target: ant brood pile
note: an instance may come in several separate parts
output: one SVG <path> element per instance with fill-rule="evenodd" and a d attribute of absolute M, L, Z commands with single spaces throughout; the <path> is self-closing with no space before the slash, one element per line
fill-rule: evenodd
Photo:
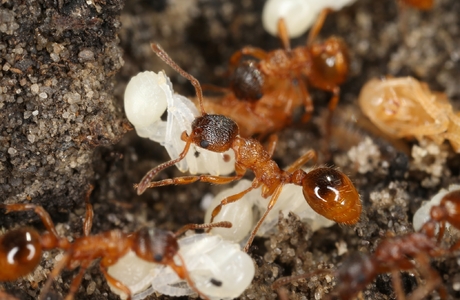
<path fill-rule="evenodd" d="M 354 224 L 358 222 L 362 210 L 360 197 L 350 179 L 344 173 L 332 168 L 317 168 L 307 173 L 300 168 L 305 163 L 316 156 L 312 150 L 306 153 L 285 170 L 281 170 L 271 158 L 275 148 L 276 140 L 272 138 L 267 152 L 257 140 L 244 138 L 239 136 L 238 125 L 232 120 L 222 115 L 207 114 L 203 107 L 201 86 L 195 78 L 181 69 L 158 45 L 152 43 L 152 49 L 158 56 L 191 82 L 195 87 L 197 95 L 200 100 L 201 116 L 195 119 L 192 124 L 192 130 L 189 135 L 184 131 L 180 137 L 187 143 L 178 158 L 164 163 L 149 171 L 136 187 L 138 194 L 142 194 L 147 188 L 169 185 L 189 184 L 198 181 L 220 184 L 224 184 L 241 179 L 248 169 L 256 175 L 250 187 L 234 195 L 225 198 L 212 212 L 211 221 L 217 216 L 224 205 L 237 201 L 252 190 L 260 187 L 262 196 L 266 198 L 271 197 L 267 209 L 253 230 L 244 249 L 247 251 L 263 221 L 275 204 L 285 184 L 293 184 L 302 186 L 305 199 L 314 210 L 327 218 L 343 224 Z M 222 152 L 232 149 L 235 154 L 235 175 L 227 177 L 207 175 L 178 177 L 159 181 L 151 181 L 160 171 L 175 164 L 183 159 L 187 154 L 192 144 L 214 152 Z"/>

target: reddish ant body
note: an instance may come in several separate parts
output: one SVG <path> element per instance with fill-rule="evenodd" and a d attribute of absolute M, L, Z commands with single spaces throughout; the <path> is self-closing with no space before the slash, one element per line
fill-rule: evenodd
<path fill-rule="evenodd" d="M 391 273 L 393 285 L 397 299 L 405 299 L 404 292 L 401 284 L 400 271 L 411 270 L 417 268 L 426 279 L 426 283 L 418 288 L 411 294 L 409 299 L 422 299 L 435 289 L 439 291 L 441 297 L 446 298 L 446 291 L 439 274 L 430 266 L 430 257 L 441 257 L 447 255 L 460 248 L 460 240 L 448 249 L 439 246 L 440 241 L 444 234 L 446 221 L 459 230 L 460 228 L 460 190 L 456 190 L 445 195 L 440 204 L 431 208 L 430 218 L 422 227 L 420 231 L 395 237 L 389 237 L 380 242 L 372 256 L 361 253 L 352 254 L 342 265 L 340 269 L 335 272 L 338 284 L 331 294 L 331 298 L 336 298 L 344 300 L 352 299 L 380 274 Z M 327 272 L 331 270 L 318 270 L 311 273 L 277 279 L 272 287 L 277 289 L 289 282 L 315 274 Z M 436 230 L 439 226 L 439 231 L 436 238 Z"/>
<path fill-rule="evenodd" d="M 131 250 L 135 252 L 137 256 L 146 261 L 169 266 L 201 296 L 205 299 L 209 299 L 197 289 L 190 277 L 183 260 L 178 251 L 177 236 L 190 229 L 217 227 L 232 227 L 230 222 L 221 222 L 213 224 L 188 224 L 175 233 L 158 229 L 142 228 L 131 234 L 126 234 L 119 230 L 114 230 L 95 235 L 89 236 L 92 225 L 92 207 L 89 201 L 89 191 L 86 198 L 86 217 L 84 223 L 84 236 L 77 238 L 72 244 L 65 238 L 59 237 L 50 216 L 42 207 L 31 204 L 2 204 L 0 207 L 6 209 L 7 212 L 33 210 L 39 215 L 48 232 L 40 234 L 33 228 L 20 228 L 11 230 L 4 235 L 0 237 L 0 281 L 12 281 L 26 275 L 34 270 L 40 262 L 43 250 L 60 249 L 64 250 L 64 255 L 50 274 L 42 290 L 40 299 L 44 297 L 49 289 L 53 280 L 57 277 L 64 268 L 73 269 L 79 266 L 79 271 L 72 283 L 66 299 L 72 299 L 79 287 L 86 270 L 93 261 L 100 258 L 100 268 L 107 281 L 118 289 L 122 291 L 131 299 L 131 292 L 125 285 L 114 278 L 107 273 L 107 268 L 115 263 Z M 174 260 L 176 254 L 182 265 L 177 265 Z"/>
<path fill-rule="evenodd" d="M 203 107 L 201 86 L 195 78 L 183 70 L 156 44 L 151 44 L 153 51 L 164 61 L 192 83 L 200 100 L 202 116 L 198 117 L 193 121 L 191 134 L 182 133 L 182 138 L 186 143 L 184 149 L 177 159 L 173 159 L 158 166 L 147 173 L 136 187 L 137 193 L 141 194 L 148 188 L 170 185 L 181 185 L 199 181 L 217 184 L 225 184 L 240 179 L 249 168 L 255 175 L 251 187 L 225 199 L 213 210 L 211 222 L 221 210 L 222 206 L 236 201 L 240 199 L 251 190 L 261 187 L 263 198 L 271 197 L 267 209 L 255 227 L 245 247 L 246 252 L 261 224 L 276 202 L 284 185 L 289 183 L 302 186 L 305 199 L 316 212 L 334 221 L 345 224 L 355 224 L 359 220 L 362 208 L 360 198 L 350 179 L 344 173 L 332 168 L 318 168 L 307 173 L 300 168 L 305 162 L 316 156 L 313 151 L 308 151 L 285 170 L 281 170 L 271 158 L 275 148 L 276 140 L 271 140 L 268 152 L 256 139 L 247 139 L 239 136 L 238 125 L 231 119 L 222 115 L 207 114 Z M 184 158 L 192 143 L 198 146 L 214 152 L 222 152 L 232 149 L 235 154 L 235 175 L 229 177 L 204 175 L 196 176 L 187 176 L 151 182 L 155 175 L 164 169 L 175 164 Z"/>
<path fill-rule="evenodd" d="M 309 35 L 306 46 L 291 49 L 286 26 L 282 18 L 278 23 L 278 32 L 284 48 L 267 52 L 259 48 L 251 47 L 245 47 L 241 50 L 234 53 L 229 62 L 231 75 L 230 91 L 225 94 L 220 100 L 209 100 L 204 103 L 205 108 L 209 113 L 222 114 L 228 116 L 241 126 L 240 133 L 243 137 L 248 137 L 258 134 L 262 135 L 279 130 L 290 124 L 294 110 L 303 104 L 306 113 L 302 121 L 306 122 L 310 117 L 313 110 L 313 104 L 305 83 L 306 78 L 312 87 L 334 93 L 329 103 L 329 110 L 333 112 L 339 99 L 340 90 L 339 85 L 345 81 L 349 67 L 347 48 L 343 40 L 337 37 L 332 37 L 321 43 L 313 43 L 322 26 L 329 10 L 323 10 Z M 252 58 L 247 60 L 242 60 L 244 55 Z"/>
<path fill-rule="evenodd" d="M 433 7 L 434 1 L 435 0 L 400 0 L 401 5 L 405 5 L 410 6 L 416 8 L 420 10 L 429 10 Z"/>

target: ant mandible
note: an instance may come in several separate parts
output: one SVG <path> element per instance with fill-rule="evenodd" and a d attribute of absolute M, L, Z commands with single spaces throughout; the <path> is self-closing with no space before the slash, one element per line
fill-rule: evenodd
<path fill-rule="evenodd" d="M 50 216 L 43 207 L 32 204 L 1 204 L 0 207 L 6 209 L 6 213 L 31 210 L 38 214 L 48 231 L 40 235 L 35 229 L 26 227 L 11 230 L 4 235 L 0 237 L 0 281 L 12 281 L 26 275 L 34 270 L 40 262 L 43 251 L 54 249 L 61 249 L 65 251 L 63 257 L 57 264 L 50 274 L 40 294 L 40 300 L 45 297 L 53 281 L 61 272 L 64 268 L 73 269 L 79 266 L 79 271 L 72 282 L 66 300 L 71 300 L 81 284 L 84 273 L 93 261 L 100 258 L 100 268 L 107 281 L 118 289 L 122 291 L 131 299 L 131 291 L 122 283 L 107 273 L 107 268 L 115 263 L 131 250 L 140 258 L 146 261 L 161 264 L 171 267 L 181 279 L 185 279 L 192 289 L 205 299 L 210 299 L 197 289 L 188 272 L 182 257 L 178 252 L 179 248 L 176 237 L 188 230 L 195 229 L 218 227 L 231 227 L 231 222 L 220 222 L 212 224 L 187 224 L 175 233 L 159 229 L 142 228 L 131 234 L 126 234 L 119 230 L 113 230 L 95 235 L 90 235 L 92 225 L 93 213 L 92 206 L 89 201 L 90 190 L 86 196 L 86 215 L 84 223 L 84 236 L 77 238 L 72 244 L 65 238 L 59 237 Z M 174 260 L 177 255 L 182 265 L 177 265 Z"/>
<path fill-rule="evenodd" d="M 313 43 L 320 30 L 330 9 L 324 9 L 321 13 L 309 34 L 306 46 L 291 48 L 286 25 L 282 17 L 278 22 L 278 34 L 284 48 L 267 52 L 259 48 L 248 46 L 234 53 L 229 61 L 230 69 L 230 91 L 217 101 L 211 100 L 204 103 L 205 107 L 208 112 L 227 115 L 240 125 L 240 134 L 246 138 L 258 134 L 262 135 L 279 130 L 290 124 L 294 110 L 303 103 L 305 114 L 301 121 L 305 122 L 309 120 L 313 111 L 313 103 L 305 83 L 306 78 L 311 86 L 333 93 L 329 105 L 330 115 L 337 105 L 339 99 L 340 89 L 339 85 L 345 81 L 349 65 L 347 48 L 342 39 L 333 36 L 321 43 Z M 242 60 L 245 55 L 248 59 Z M 227 89 L 211 88 L 221 90 Z"/>
<path fill-rule="evenodd" d="M 446 194 L 442 199 L 439 205 L 431 207 L 430 218 L 419 231 L 395 237 L 386 237 L 377 247 L 373 255 L 355 253 L 349 256 L 342 265 L 340 269 L 335 272 L 338 284 L 331 294 L 331 298 L 338 298 L 344 300 L 353 299 L 358 292 L 362 290 L 375 279 L 378 274 L 391 273 L 393 285 L 397 299 L 405 299 L 404 292 L 401 284 L 400 271 L 414 269 L 418 266 L 419 271 L 426 279 L 426 283 L 418 288 L 410 295 L 409 299 L 422 299 L 435 289 L 438 289 L 441 298 L 445 299 L 447 295 L 446 289 L 442 284 L 442 280 L 439 274 L 430 266 L 430 257 L 441 257 L 447 255 L 460 248 L 460 240 L 446 250 L 438 245 L 444 234 L 446 221 L 456 228 L 460 230 L 460 190 L 456 190 Z M 277 290 L 286 283 L 313 275 L 322 272 L 332 272 L 329 270 L 318 270 L 311 273 L 281 278 L 273 283 L 272 288 Z M 436 237 L 436 229 L 440 230 Z"/>
<path fill-rule="evenodd" d="M 260 187 L 263 198 L 271 197 L 267 209 L 253 230 L 244 249 L 247 252 L 261 224 L 276 202 L 284 185 L 290 183 L 302 186 L 305 199 L 316 212 L 331 220 L 345 224 L 354 224 L 358 222 L 362 208 L 359 194 L 349 178 L 344 174 L 336 169 L 323 167 L 315 169 L 307 173 L 299 168 L 306 162 L 316 156 L 314 151 L 308 151 L 285 170 L 281 170 L 275 161 L 271 159 L 276 143 L 276 139 L 271 139 L 267 152 L 263 147 L 260 142 L 254 139 L 247 139 L 240 136 L 238 125 L 228 117 L 221 115 L 207 114 L 203 108 L 202 91 L 200 84 L 193 76 L 187 73 L 176 64 L 161 47 L 156 44 L 151 44 L 152 50 L 166 63 L 191 82 L 195 89 L 199 100 L 202 115 L 194 120 L 192 124 L 192 130 L 189 135 L 184 131 L 181 137 L 186 143 L 184 149 L 177 159 L 170 160 L 150 170 L 135 187 L 139 196 L 148 188 L 170 185 L 183 185 L 198 181 L 216 184 L 225 184 L 240 179 L 248 169 L 255 173 L 255 178 L 249 188 L 222 200 L 220 204 L 212 211 L 211 223 L 224 205 L 237 201 L 252 190 Z M 222 152 L 232 149 L 235 154 L 235 175 L 230 177 L 205 175 L 179 177 L 151 182 L 155 175 L 164 169 L 173 165 L 182 160 L 189 150 L 191 143 L 214 152 Z"/>

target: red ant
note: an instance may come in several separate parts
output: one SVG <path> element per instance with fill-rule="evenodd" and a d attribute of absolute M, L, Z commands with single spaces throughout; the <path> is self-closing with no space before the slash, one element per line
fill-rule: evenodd
<path fill-rule="evenodd" d="M 102 272 L 108 282 L 123 292 L 131 299 L 131 292 L 125 285 L 107 273 L 107 268 L 115 263 L 131 250 L 135 252 L 137 256 L 146 261 L 161 264 L 171 267 L 181 279 L 185 279 L 192 289 L 205 299 L 209 299 L 196 288 L 186 268 L 183 258 L 178 252 L 177 236 L 191 229 L 219 227 L 231 227 L 231 222 L 222 222 L 211 224 L 187 224 L 175 233 L 158 229 L 142 228 L 129 235 L 119 230 L 113 230 L 99 234 L 90 236 L 90 231 L 92 226 L 93 212 L 89 199 L 91 188 L 86 197 L 86 217 L 84 223 L 84 236 L 77 238 L 71 243 L 65 238 L 60 238 L 50 217 L 43 207 L 32 204 L 1 204 L 0 207 L 6 209 L 6 212 L 33 210 L 38 214 L 48 231 L 40 235 L 34 228 L 20 228 L 11 230 L 0 237 L 0 281 L 12 281 L 26 275 L 34 270 L 40 262 L 43 250 L 64 249 L 64 255 L 50 274 L 42 290 L 40 298 L 44 298 L 53 281 L 61 272 L 64 268 L 73 269 L 79 266 L 79 271 L 72 282 L 66 300 L 72 299 L 79 287 L 86 270 L 94 260 L 101 259 L 99 264 Z M 177 265 L 174 260 L 177 255 L 182 265 Z"/>
<path fill-rule="evenodd" d="M 419 271 L 426 279 L 426 283 L 418 288 L 410 295 L 409 299 L 421 299 L 427 296 L 433 289 L 438 289 L 440 295 L 443 299 L 447 297 L 447 293 L 440 276 L 430 265 L 430 258 L 445 256 L 460 248 L 460 240 L 448 249 L 443 248 L 438 245 L 444 234 L 446 221 L 459 230 L 460 228 L 460 190 L 456 190 L 445 195 L 438 206 L 433 206 L 430 212 L 430 218 L 418 232 L 406 234 L 402 236 L 386 238 L 378 245 L 373 255 L 368 255 L 361 253 L 351 254 L 336 273 L 338 284 L 331 294 L 331 298 L 336 298 L 344 300 L 353 299 L 357 293 L 363 289 L 375 279 L 378 274 L 392 273 L 392 282 L 397 299 L 405 299 L 404 292 L 401 285 L 400 270 L 413 270 L 418 266 Z M 311 276 L 320 272 L 332 272 L 328 270 L 318 270 L 308 274 L 281 278 L 274 282 L 272 287 L 277 290 L 283 285 L 294 280 Z M 439 231 L 436 239 L 436 230 L 439 226 Z"/>
<path fill-rule="evenodd" d="M 400 4 L 401 5 L 405 5 L 410 6 L 416 8 L 420 10 L 429 10 L 433 7 L 434 1 L 435 0 L 399 0 Z"/>
<path fill-rule="evenodd" d="M 267 52 L 259 48 L 248 46 L 234 53 L 229 60 L 231 77 L 230 90 L 218 101 L 209 100 L 204 103 L 206 111 L 217 114 L 223 114 L 230 117 L 241 126 L 240 136 L 248 137 L 258 134 L 262 135 L 279 130 L 290 124 L 294 110 L 303 103 L 306 113 L 302 121 L 308 121 L 313 111 L 313 103 L 305 83 L 304 78 L 308 79 L 309 84 L 313 87 L 334 93 L 328 105 L 331 112 L 335 109 L 339 99 L 340 85 L 346 80 L 349 65 L 347 48 L 343 40 L 337 37 L 332 37 L 321 43 L 313 43 L 323 25 L 326 17 L 330 10 L 324 9 L 309 34 L 306 46 L 291 49 L 288 33 L 284 20 L 280 19 L 278 23 L 278 33 L 284 48 Z M 243 56 L 248 56 L 252 59 L 242 60 Z"/>
<path fill-rule="evenodd" d="M 256 175 L 251 187 L 225 199 L 212 211 L 211 223 L 221 210 L 222 206 L 239 200 L 247 193 L 252 190 L 261 187 L 262 196 L 266 198 L 271 197 L 266 211 L 253 230 L 244 250 L 247 251 L 253 240 L 261 224 L 276 202 L 284 185 L 289 183 L 302 186 L 305 199 L 314 210 L 325 217 L 342 224 L 354 224 L 358 222 L 362 208 L 359 194 L 349 178 L 341 172 L 332 168 L 318 168 L 307 173 L 300 168 L 304 163 L 316 156 L 314 151 L 308 151 L 285 170 L 281 170 L 275 161 L 271 159 L 276 143 L 276 139 L 271 139 L 267 152 L 260 142 L 254 139 L 247 139 L 240 136 L 238 126 L 234 121 L 227 117 L 222 115 L 207 114 L 203 108 L 202 91 L 200 84 L 194 77 L 183 70 L 169 57 L 167 53 L 156 44 L 151 44 L 152 49 L 160 58 L 193 84 L 195 88 L 200 105 L 202 115 L 193 121 L 191 134 L 189 135 L 184 131 L 181 137 L 186 143 L 184 149 L 177 159 L 170 160 L 149 171 L 135 187 L 139 196 L 148 188 L 170 185 L 183 185 L 198 181 L 216 184 L 225 184 L 242 178 L 248 168 Z M 155 175 L 164 169 L 173 165 L 182 160 L 189 150 L 192 143 L 202 148 L 219 153 L 232 149 L 235 154 L 235 175 L 231 177 L 203 175 L 179 177 L 152 182 Z"/>

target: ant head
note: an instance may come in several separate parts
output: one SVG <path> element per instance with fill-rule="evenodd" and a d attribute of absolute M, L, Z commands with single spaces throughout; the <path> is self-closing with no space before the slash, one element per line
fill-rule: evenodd
<path fill-rule="evenodd" d="M 348 69 L 349 63 L 347 47 L 343 41 L 336 37 L 332 37 L 320 44 L 315 44 L 311 46 L 312 63 L 312 72 L 309 79 L 313 85 L 319 88 L 326 89 L 330 86 L 335 86 L 344 82 L 348 73 Z"/>
<path fill-rule="evenodd" d="M 336 222 L 349 225 L 357 223 L 360 217 L 362 209 L 361 202 L 358 192 L 349 178 L 341 172 L 332 168 L 317 168 L 306 174 L 302 181 L 303 193 L 306 200 L 313 210 L 327 218 Z"/>
<path fill-rule="evenodd" d="M 174 235 L 170 232 L 162 230 L 149 228 L 142 228 L 134 234 L 134 241 L 132 249 L 138 257 L 146 261 L 161 264 L 165 264 L 172 260 L 175 254 L 178 252 L 179 248 L 177 241 Z"/>
<path fill-rule="evenodd" d="M 206 114 L 195 119 L 192 124 L 192 132 L 191 134 L 192 142 L 202 148 L 215 152 L 224 152 L 231 148 L 233 140 L 239 133 L 238 125 L 231 119 L 222 115 Z"/>
<path fill-rule="evenodd" d="M 260 99 L 263 95 L 264 76 L 258 68 L 255 60 L 247 60 L 241 62 L 234 71 L 232 75 L 230 85 L 231 89 L 237 98 L 245 101 L 254 102 Z"/>
<path fill-rule="evenodd" d="M 40 235 L 34 229 L 28 228 L 19 228 L 21 229 L 11 230 L 0 238 L 0 252 L 4 258 L 0 258 L 0 265 L 4 266 L 7 270 L 7 274 L 2 274 L 5 270 L 0 270 L 0 280 L 13 280 L 26 275 L 33 271 L 38 265 L 41 259 L 42 249 L 40 241 Z"/>

